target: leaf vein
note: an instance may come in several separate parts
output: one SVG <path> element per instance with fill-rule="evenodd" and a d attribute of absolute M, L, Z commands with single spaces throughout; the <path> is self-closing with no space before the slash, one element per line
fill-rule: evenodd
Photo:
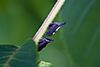
<path fill-rule="evenodd" d="M 8 55 L 6 56 L 0 57 L 0 59 L 7 58 L 5 57 L 10 57 L 12 55 Z"/>
<path fill-rule="evenodd" d="M 76 34 L 79 29 L 79 28 L 81 25 L 83 20 L 88 12 L 92 6 L 94 4 L 98 1 L 97 0 L 93 0 L 88 3 L 90 4 L 88 4 L 80 15 L 79 19 L 77 20 L 76 27 L 75 25 L 71 33 L 73 36 Z"/>
<path fill-rule="evenodd" d="M 90 41 L 87 47 L 87 50 L 84 55 L 85 55 L 86 58 L 89 57 L 90 54 L 93 48 L 93 46 L 94 46 L 97 39 L 100 33 L 100 22 L 97 28 Z"/>

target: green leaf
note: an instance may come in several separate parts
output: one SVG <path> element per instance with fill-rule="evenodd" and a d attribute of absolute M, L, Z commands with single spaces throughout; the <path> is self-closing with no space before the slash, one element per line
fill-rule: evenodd
<path fill-rule="evenodd" d="M 70 59 L 69 60 L 71 65 L 81 67 L 100 67 L 100 62 L 99 64 L 100 58 L 99 59 L 100 55 L 100 8 L 99 10 L 100 5 L 100 1 L 98 0 L 67 0 L 64 5 L 62 11 L 62 21 L 67 21 L 67 22 L 66 26 L 62 27 L 63 33 L 63 40 L 61 41 L 65 42 L 66 48 L 65 46 L 66 51 L 65 51 L 68 56 L 69 54 Z"/>
<path fill-rule="evenodd" d="M 17 48 L 18 50 L 18 47 L 14 45 L 10 45 L 6 44 L 8 45 L 0 45 L 0 67 L 3 67 L 6 62 L 10 57 L 16 50 Z"/>
<path fill-rule="evenodd" d="M 33 40 L 31 39 L 29 39 L 25 41 L 23 45 L 18 48 L 13 45 L 11 46 L 12 45 L 7 45 L 5 46 L 1 45 L 0 46 L 4 46 L 2 47 L 4 48 L 0 47 L 1 52 L 0 52 L 2 56 L 0 56 L 0 58 L 1 60 L 2 58 L 2 62 L 0 59 L 0 63 L 0 65 L 4 65 L 4 67 L 37 67 L 37 54 L 36 50 L 37 52 L 36 46 Z M 2 52 L 5 53 L 3 56 Z M 8 46 L 9 47 L 5 47 L 7 46 Z M 16 48 L 18 49 L 15 49 Z M 8 54 L 9 53 L 11 54 Z"/>
<path fill-rule="evenodd" d="M 42 61 L 40 61 L 40 64 L 39 62 L 38 67 L 54 67 L 51 63 Z"/>

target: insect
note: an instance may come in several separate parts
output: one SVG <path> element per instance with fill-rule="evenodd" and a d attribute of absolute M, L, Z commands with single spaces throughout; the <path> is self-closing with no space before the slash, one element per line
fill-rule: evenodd
<path fill-rule="evenodd" d="M 46 37 L 50 37 L 51 35 L 55 34 L 55 33 L 61 26 L 66 24 L 66 22 L 63 23 L 53 22 L 48 26 L 48 30 L 46 36 Z"/>
<path fill-rule="evenodd" d="M 55 34 L 55 32 L 63 25 L 67 23 L 65 22 L 63 23 L 53 22 L 49 25 L 48 30 L 46 36 L 47 37 L 51 36 L 51 35 Z M 38 51 L 41 51 L 45 46 L 46 48 L 46 45 L 52 41 L 54 41 L 54 39 L 42 38 L 41 38 L 38 43 Z"/>
<path fill-rule="evenodd" d="M 38 51 L 41 51 L 45 46 L 46 48 L 46 45 L 52 41 L 54 41 L 54 39 L 43 38 L 42 37 L 38 43 Z"/>

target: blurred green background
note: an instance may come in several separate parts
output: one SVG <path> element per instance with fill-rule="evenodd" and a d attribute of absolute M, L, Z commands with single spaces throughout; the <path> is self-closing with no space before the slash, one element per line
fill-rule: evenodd
<path fill-rule="evenodd" d="M 55 39 L 55 41 L 48 44 L 46 48 L 44 48 L 40 53 L 39 51 L 40 60 L 52 63 L 55 67 L 100 67 L 100 27 L 100 0 L 66 0 L 66 1 L 62 8 L 57 16 L 54 21 L 57 22 L 61 22 L 61 23 L 66 21 L 67 23 L 66 25 L 62 26 L 60 30 L 56 33 L 57 34 L 50 37 Z M 10 44 L 20 45 L 28 38 L 32 38 L 35 34 L 45 19 L 55 3 L 56 3 L 56 0 L 16 0 L 0 0 L 0 44 L 5 44 L 9 43 Z"/>

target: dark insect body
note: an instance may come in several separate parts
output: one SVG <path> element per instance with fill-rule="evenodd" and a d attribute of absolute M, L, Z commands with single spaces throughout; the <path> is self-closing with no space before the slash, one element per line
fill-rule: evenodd
<path fill-rule="evenodd" d="M 52 41 L 54 41 L 54 39 L 41 38 L 39 42 L 38 43 L 38 51 L 41 51 L 45 46 L 46 48 L 46 45 Z"/>
<path fill-rule="evenodd" d="M 49 37 L 53 35 L 54 33 L 55 35 L 55 33 L 61 26 L 66 24 L 66 22 L 62 23 L 53 22 L 49 25 L 48 29 L 49 29 L 47 32 L 46 37 Z"/>
<path fill-rule="evenodd" d="M 53 35 L 54 33 L 55 35 L 55 33 L 61 26 L 66 24 L 66 22 L 63 23 L 53 22 L 49 25 L 48 30 L 46 36 L 47 37 L 49 37 Z M 46 45 L 52 41 L 54 41 L 54 39 L 42 38 L 41 38 L 38 43 L 38 51 L 41 51 L 45 46 L 46 48 Z"/>

